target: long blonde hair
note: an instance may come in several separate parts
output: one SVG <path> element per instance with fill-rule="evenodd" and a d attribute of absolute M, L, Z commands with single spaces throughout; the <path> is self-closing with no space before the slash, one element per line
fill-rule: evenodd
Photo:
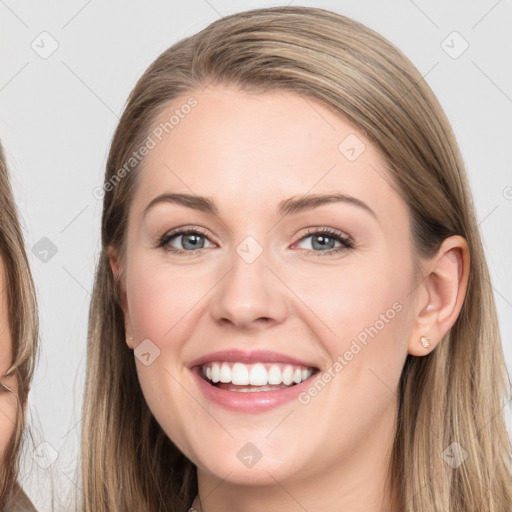
<path fill-rule="evenodd" d="M 360 129 L 381 151 L 411 214 L 413 242 L 418 256 L 433 256 L 446 236 L 459 235 L 467 240 L 471 257 L 468 290 L 459 318 L 434 352 L 424 357 L 407 356 L 400 384 L 398 420 L 390 473 L 399 509 L 406 512 L 487 511 L 510 512 L 512 501 L 510 458 L 511 447 L 501 407 L 510 393 L 491 285 L 464 166 L 452 130 L 436 98 L 413 64 L 387 40 L 359 23 L 321 8 L 278 7 L 244 12 L 222 18 L 192 37 L 179 41 L 157 58 L 141 77 L 131 93 L 112 142 L 106 168 L 102 222 L 102 250 L 97 268 L 90 311 L 82 446 L 82 511 L 99 512 L 186 510 L 198 490 L 194 465 L 175 447 L 151 415 L 138 382 L 133 354 L 125 343 L 124 321 L 109 263 L 108 246 L 123 250 L 129 209 L 139 165 L 119 173 L 134 151 L 143 145 L 157 119 L 173 99 L 213 83 L 232 85 L 251 91 L 289 90 L 320 101 Z M 444 461 L 441 453 L 455 441 L 469 454 L 456 470 Z"/>
<path fill-rule="evenodd" d="M 18 391 L 15 396 L 17 403 L 15 430 L 0 464 L 0 510 L 4 510 L 6 504 L 12 505 L 19 493 L 17 478 L 19 470 L 19 456 L 25 428 L 25 417 L 24 406 L 27 401 L 37 356 L 38 340 L 38 319 L 36 297 L 31 273 L 10 182 L 10 179 L 2 146 L 0 144 L 0 257 L 4 265 L 7 282 L 5 293 L 7 293 L 9 328 L 12 340 L 12 349 L 13 357 L 11 366 L 5 374 L 9 375 L 16 374 Z"/>

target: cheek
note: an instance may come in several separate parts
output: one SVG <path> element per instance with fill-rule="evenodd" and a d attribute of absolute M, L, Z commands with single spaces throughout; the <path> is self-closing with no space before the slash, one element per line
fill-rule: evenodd
<path fill-rule="evenodd" d="M 180 423 L 181 417 L 169 413 L 169 403 L 173 403 L 178 409 L 183 410 L 190 406 L 190 396 L 183 385 L 189 377 L 181 359 L 183 345 L 192 338 L 197 327 L 197 315 L 203 305 L 202 300 L 212 285 L 212 277 L 205 272 L 198 276 L 198 269 L 192 266 L 173 269 L 167 264 L 153 261 L 149 258 L 133 259 L 127 270 L 127 298 L 129 314 L 133 335 L 138 378 L 147 403 L 158 419 L 163 419 L 165 425 L 174 433 L 182 428 L 174 422 Z M 150 353 L 145 362 L 143 356 L 139 359 L 136 355 Z"/>
<path fill-rule="evenodd" d="M 186 272 L 174 270 L 146 261 L 127 268 L 127 299 L 130 319 L 135 345 L 135 359 L 138 378 L 146 403 L 156 419 L 178 448 L 186 453 L 191 451 L 186 442 L 190 433 L 190 425 L 187 421 L 187 413 L 176 414 L 175 411 L 189 411 L 195 406 L 189 394 L 190 384 L 180 357 L 182 346 L 194 333 L 193 309 L 205 292 L 200 280 L 193 279 Z M 146 362 L 143 357 L 143 353 L 150 353 Z M 142 354 L 139 359 L 136 354 Z M 196 414 L 202 414 L 199 409 Z"/>
<path fill-rule="evenodd" d="M 140 340 L 147 338 L 151 339 L 156 345 L 160 345 L 175 334 L 177 330 L 183 329 L 187 324 L 187 315 L 208 291 L 208 281 L 203 277 L 197 275 L 197 271 L 186 269 L 174 269 L 157 264 L 142 262 L 138 264 L 134 262 L 133 266 L 128 268 L 127 291 L 128 307 L 135 339 Z"/>
<path fill-rule="evenodd" d="M 0 397 L 0 457 L 3 457 L 9 443 L 15 431 L 16 419 L 17 412 L 16 397 L 12 392 L 1 392 Z"/>
<path fill-rule="evenodd" d="M 369 257 L 366 265 L 360 258 L 356 264 L 348 263 L 335 268 L 319 267 L 313 272 L 289 272 L 284 278 L 307 308 L 315 314 L 318 323 L 325 327 L 326 336 L 324 341 L 329 340 L 328 347 L 332 356 L 350 348 L 350 341 L 359 340 L 362 345 L 372 339 L 386 340 L 390 343 L 399 342 L 398 334 L 403 328 L 403 314 L 409 286 L 408 275 L 405 265 L 399 266 L 388 261 L 383 256 L 378 259 Z"/>
<path fill-rule="evenodd" d="M 406 262 L 402 266 L 390 264 L 384 257 L 378 264 L 351 266 L 341 267 L 325 275 L 317 274 L 314 283 L 307 284 L 296 278 L 294 290 L 314 313 L 321 319 L 316 321 L 318 337 L 333 362 L 325 375 L 332 403 L 337 403 L 341 411 L 352 410 L 355 415 L 364 403 L 368 422 L 379 415 L 393 397 L 389 390 L 396 390 L 407 353 L 407 333 L 411 326 L 411 320 L 408 294 L 411 288 Z M 303 397 L 305 403 L 314 398 L 308 395 Z M 365 422 L 360 418 L 363 423 L 356 425 L 359 430 Z M 320 398 L 315 406 L 323 404 Z"/>

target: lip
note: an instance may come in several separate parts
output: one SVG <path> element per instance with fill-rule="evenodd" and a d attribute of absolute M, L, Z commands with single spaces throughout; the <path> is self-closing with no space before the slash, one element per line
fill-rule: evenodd
<path fill-rule="evenodd" d="M 245 351 L 235 349 L 214 352 L 201 357 L 191 362 L 188 366 L 191 368 L 203 365 L 212 362 L 239 362 L 247 364 L 251 364 L 260 362 L 277 363 L 281 362 L 293 365 L 313 368 L 318 369 L 318 367 L 313 363 L 298 359 L 288 355 L 272 351 L 265 350 Z"/>
<path fill-rule="evenodd" d="M 290 387 L 272 391 L 245 392 L 229 391 L 214 386 L 202 378 L 199 371 L 200 367 L 196 366 L 190 370 L 200 390 L 207 400 L 227 410 L 243 413 L 259 413 L 266 412 L 292 401 L 298 399 L 298 395 L 308 389 L 313 381 L 316 377 L 317 373 L 315 373 L 305 381 Z"/>
<path fill-rule="evenodd" d="M 207 400 L 226 410 L 243 413 L 260 413 L 269 411 L 297 399 L 299 394 L 308 389 L 318 372 L 313 373 L 307 380 L 293 386 L 273 391 L 244 392 L 228 391 L 214 386 L 200 376 L 200 367 L 207 363 L 216 361 L 237 362 L 248 364 L 260 362 L 278 362 L 311 368 L 318 370 L 318 367 L 311 363 L 289 356 L 275 352 L 259 350 L 255 351 L 226 350 L 212 353 L 196 359 L 188 366 L 200 391 Z"/>

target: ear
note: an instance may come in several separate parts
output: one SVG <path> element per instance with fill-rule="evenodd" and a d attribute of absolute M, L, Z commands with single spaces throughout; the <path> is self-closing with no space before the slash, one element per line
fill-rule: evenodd
<path fill-rule="evenodd" d="M 109 262 L 113 275 L 120 304 L 124 314 L 125 334 L 127 344 L 130 349 L 134 349 L 132 329 L 128 311 L 126 292 L 122 270 L 117 252 L 113 246 L 108 246 L 108 252 Z"/>
<path fill-rule="evenodd" d="M 415 356 L 424 356 L 430 352 L 436 347 L 458 318 L 466 293 L 469 276 L 470 255 L 467 243 L 462 236 L 453 236 L 444 240 L 435 256 L 427 261 L 423 267 L 425 271 L 423 280 L 418 288 L 414 324 L 412 335 L 408 345 L 408 353 Z M 420 340 L 424 335 L 430 339 L 430 346 L 424 347 Z"/>

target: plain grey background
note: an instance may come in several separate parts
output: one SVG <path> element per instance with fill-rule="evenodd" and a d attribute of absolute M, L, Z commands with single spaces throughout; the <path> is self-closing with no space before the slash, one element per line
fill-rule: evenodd
<path fill-rule="evenodd" d="M 30 398 L 30 419 L 34 440 L 25 447 L 22 483 L 40 510 L 50 510 L 50 485 L 60 497 L 77 488 L 76 470 L 85 364 L 86 324 L 95 263 L 99 249 L 101 203 L 92 195 L 95 187 L 101 186 L 109 143 L 129 92 L 146 67 L 165 49 L 224 15 L 252 8 L 279 5 L 283 2 L 259 1 L 233 2 L 218 0 L 101 2 L 96 0 L 22 2 L 0 0 L 1 46 L 0 96 L 1 100 L 0 136 L 6 151 L 37 288 L 40 309 L 42 350 Z M 512 1 L 481 0 L 476 2 L 433 0 L 357 1 L 297 1 L 290 4 L 323 7 L 357 19 L 388 38 L 411 59 L 437 95 L 452 124 L 465 159 L 492 278 L 508 367 L 512 369 L 512 236 L 512 66 Z M 510 405 L 506 412 L 510 424 Z"/>

